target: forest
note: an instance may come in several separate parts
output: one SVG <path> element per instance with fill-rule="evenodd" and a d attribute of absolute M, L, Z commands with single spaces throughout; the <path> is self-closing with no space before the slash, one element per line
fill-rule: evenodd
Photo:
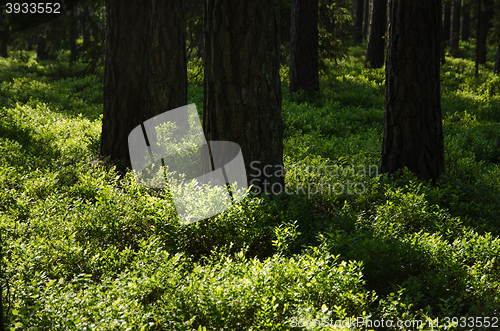
<path fill-rule="evenodd" d="M 45 330 L 493 330 L 500 328 L 500 2 L 493 0 L 136 0 L 66 0 L 53 3 L 0 1 L 0 331 Z M 159 158 L 140 171 L 165 176 L 146 185 L 138 172 L 133 132 L 142 134 L 146 158 L 162 148 L 174 149 L 184 160 L 198 160 L 203 175 L 218 168 L 223 175 L 224 195 L 193 179 L 183 193 L 187 205 L 179 209 L 178 185 L 198 162 L 170 173 L 170 162 Z M 241 160 L 244 195 L 238 196 L 225 157 L 218 158 L 214 142 L 232 142 Z M 169 134 L 199 125 L 203 143 L 188 150 L 177 146 Z M 155 126 L 150 133 L 149 122 L 189 105 L 194 114 Z M 199 199 L 203 194 L 212 201 L 229 200 L 228 206 L 210 214 Z"/>

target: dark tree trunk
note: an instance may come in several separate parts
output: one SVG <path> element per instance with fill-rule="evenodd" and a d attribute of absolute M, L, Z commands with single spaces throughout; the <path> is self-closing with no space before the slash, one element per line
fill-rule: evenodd
<path fill-rule="evenodd" d="M 149 1 L 145 4 L 139 0 L 124 2 L 108 0 L 106 4 L 106 52 L 104 86 L 104 109 L 101 142 L 101 156 L 109 156 L 122 171 L 131 164 L 128 147 L 128 134 L 137 126 L 146 120 L 163 111 L 183 105 L 187 103 L 186 76 L 186 64 L 181 61 L 185 58 L 185 32 L 180 32 L 185 23 L 180 23 L 185 16 L 181 4 L 182 0 L 170 1 L 166 0 L 156 1 L 154 8 Z M 180 24 L 174 30 L 172 26 L 176 24 Z"/>
<path fill-rule="evenodd" d="M 37 59 L 41 61 L 46 60 L 50 57 L 49 56 L 46 41 L 45 37 L 39 36 L 38 35 L 37 44 Z"/>
<path fill-rule="evenodd" d="M 0 56 L 4 58 L 7 58 L 8 56 L 8 48 L 7 50 L 8 43 L 10 36 L 10 34 L 2 31 L 2 35 L 0 38 Z"/>
<path fill-rule="evenodd" d="M 292 3 L 290 57 L 290 93 L 294 93 L 301 89 L 305 91 L 319 91 L 318 56 L 318 0 L 293 0 Z"/>
<path fill-rule="evenodd" d="M 364 6 L 364 14 L 363 33 L 363 40 L 366 40 L 369 32 L 370 18 L 370 0 L 366 0 Z"/>
<path fill-rule="evenodd" d="M 499 40 L 498 47 L 497 51 L 495 63 L 494 68 L 494 73 L 499 74 L 500 72 L 500 37 Z"/>
<path fill-rule="evenodd" d="M 453 7 L 452 18 L 452 27 L 450 45 L 450 54 L 454 57 L 456 57 L 458 52 L 459 46 L 460 29 L 461 9 L 461 0 L 456 0 L 454 3 Z"/>
<path fill-rule="evenodd" d="M 139 0 L 130 1 L 126 3 L 118 1 L 106 0 L 106 51 L 104 85 L 104 109 L 100 152 L 102 156 L 109 156 L 112 161 L 119 162 L 118 166 L 121 170 L 130 165 L 130 158 L 128 148 L 128 135 L 134 128 L 152 116 L 147 106 L 148 92 L 148 65 L 147 60 L 148 52 L 147 48 L 148 43 L 145 37 L 148 33 L 148 8 Z"/>
<path fill-rule="evenodd" d="M 91 34 L 89 29 L 87 25 L 84 23 L 82 27 L 83 42 L 82 47 L 85 51 L 86 50 L 90 47 L 91 43 Z"/>
<path fill-rule="evenodd" d="M 466 2 L 462 8 L 463 16 L 462 21 L 461 36 L 463 41 L 468 41 L 470 37 L 470 27 L 471 21 L 470 8 L 470 4 L 467 3 Z"/>
<path fill-rule="evenodd" d="M 105 39 L 102 37 L 106 37 L 103 35 L 107 32 L 101 30 L 101 29 L 95 21 L 89 20 L 90 25 L 90 29 L 91 39 L 95 41 L 101 40 Z"/>
<path fill-rule="evenodd" d="M 364 3 L 365 0 L 356 0 L 356 5 L 357 3 L 356 10 L 356 14 L 355 35 L 355 42 L 360 43 L 362 42 L 363 23 Z"/>
<path fill-rule="evenodd" d="M 409 1 L 405 0 L 389 0 L 389 19 L 387 62 L 386 66 L 385 125 L 382 153 L 382 172 L 387 173 L 393 173 L 404 167 L 426 179 L 437 179 L 444 171 L 444 152 L 440 95 L 440 65 L 439 56 L 440 42 L 439 37 L 440 33 L 439 2 L 432 0 Z"/>
<path fill-rule="evenodd" d="M 203 31 L 201 28 L 195 35 L 195 41 L 197 49 L 196 56 L 199 58 L 203 58 L 204 50 L 204 38 Z"/>
<path fill-rule="evenodd" d="M 384 65 L 385 53 L 385 47 L 386 41 L 385 37 L 387 29 L 387 0 L 374 0 L 373 5 L 371 19 L 371 24 L 367 51 L 366 62 L 367 66 L 374 68 L 379 68 Z"/>
<path fill-rule="evenodd" d="M 88 21 L 91 20 L 90 15 L 90 10 L 86 7 L 84 6 L 83 12 L 83 16 L 81 20 L 81 33 L 83 37 L 83 41 L 82 48 L 85 50 L 89 49 L 91 45 L 91 36 L 90 25 Z"/>
<path fill-rule="evenodd" d="M 70 53 L 70 63 L 74 62 L 77 58 L 78 57 L 77 50 L 77 40 L 78 36 L 77 25 L 77 18 L 75 14 L 76 11 L 76 7 L 70 11 L 70 16 L 68 17 L 69 23 L 69 33 Z"/>
<path fill-rule="evenodd" d="M 186 6 L 184 0 L 158 0 L 152 2 L 152 9 L 150 15 L 150 22 L 152 22 L 151 45 L 149 56 L 149 77 L 148 81 L 150 88 L 150 105 L 153 115 L 159 114 L 172 109 L 187 105 L 187 71 L 186 48 Z"/>
<path fill-rule="evenodd" d="M 478 16 L 477 25 L 476 48 L 476 68 L 480 64 L 486 64 L 487 46 L 487 37 L 488 25 L 489 16 L 487 12 L 488 7 L 487 9 L 488 1 L 478 0 L 477 5 L 477 10 Z"/>
<path fill-rule="evenodd" d="M 279 17 L 280 0 L 259 1 L 255 0 L 207 0 L 205 11 L 205 78 L 204 82 L 205 94 L 203 125 L 207 141 L 224 140 L 236 142 L 241 148 L 247 174 L 248 184 L 253 185 L 257 193 L 272 192 L 277 193 L 283 189 L 284 178 L 275 172 L 276 168 L 283 167 L 283 125 L 281 115 L 281 85 L 279 72 L 280 64 Z M 267 166 L 266 171 L 267 177 L 262 170 Z M 269 171 L 270 166 L 274 171 Z"/>
<path fill-rule="evenodd" d="M 443 38 L 442 42 L 447 46 L 449 42 L 450 38 L 451 26 L 451 0 L 445 0 L 444 3 L 444 10 L 443 27 L 443 31 L 442 38 Z"/>
<path fill-rule="evenodd" d="M 448 47 L 450 39 L 451 21 L 451 8 L 450 1 L 452 0 L 445 0 L 444 5 L 444 12 L 443 25 L 441 37 L 441 62 L 445 64 L 445 60 L 446 48 Z"/>
<path fill-rule="evenodd" d="M 7 48 L 10 36 L 9 26 L 2 26 L 0 30 L 0 56 L 4 58 L 8 58 L 8 50 Z M 0 22 L 3 22 L 5 18 L 4 19 L 4 15 L 2 11 L 0 11 Z"/>
<path fill-rule="evenodd" d="M 289 44 L 291 37 L 291 15 L 292 1 L 286 0 L 281 0 L 280 12 L 279 33 L 280 42 L 284 45 Z M 289 53 L 284 56 L 288 58 Z"/>
<path fill-rule="evenodd" d="M 33 49 L 33 41 L 31 37 L 29 37 L 26 39 L 27 47 L 27 51 L 32 51 Z"/>

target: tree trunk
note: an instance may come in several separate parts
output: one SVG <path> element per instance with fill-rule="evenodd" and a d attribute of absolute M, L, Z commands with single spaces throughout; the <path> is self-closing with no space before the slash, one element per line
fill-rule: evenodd
<path fill-rule="evenodd" d="M 443 64 L 445 61 L 446 48 L 448 47 L 450 39 L 451 21 L 451 8 L 450 1 L 452 0 L 445 0 L 444 5 L 444 10 L 443 27 L 441 37 L 441 43 L 442 47 L 441 54 L 441 60 Z"/>
<path fill-rule="evenodd" d="M 305 91 L 319 91 L 318 56 L 318 0 L 293 0 L 292 3 L 290 57 L 290 92 L 291 94 L 301 89 Z"/>
<path fill-rule="evenodd" d="M 387 29 L 387 0 L 374 0 L 373 5 L 371 19 L 371 24 L 367 51 L 366 62 L 367 66 L 374 68 L 379 68 L 384 65 L 385 53 L 385 47 L 386 41 L 385 37 Z"/>
<path fill-rule="evenodd" d="M 39 36 L 38 35 L 37 44 L 37 60 L 42 61 L 47 60 L 49 57 L 46 41 L 45 37 Z"/>
<path fill-rule="evenodd" d="M 291 16 L 292 0 L 281 0 L 280 11 L 279 31 L 279 35 L 280 41 L 283 46 L 289 45 L 291 38 Z M 286 58 L 287 60 L 289 56 L 289 52 L 282 52 L 283 59 L 283 63 L 287 63 Z M 321 13 L 321 10 L 318 11 Z"/>
<path fill-rule="evenodd" d="M 90 25 L 87 21 L 91 20 L 90 14 L 90 11 L 87 6 L 83 6 L 83 16 L 81 20 L 81 33 L 83 37 L 83 41 L 82 48 L 85 50 L 89 49 L 91 44 L 91 36 Z"/>
<path fill-rule="evenodd" d="M 6 32 L 1 32 L 3 33 L 1 37 L 0 38 L 0 56 L 4 58 L 7 58 L 8 56 L 8 48 L 7 50 L 8 43 L 10 36 L 10 34 Z"/>
<path fill-rule="evenodd" d="M 137 126 L 146 120 L 164 111 L 187 104 L 187 76 L 185 58 L 185 30 L 183 33 L 185 14 L 180 0 L 172 1 L 164 0 L 153 3 L 136 0 L 125 3 L 117 1 L 109 0 L 106 3 L 106 52 L 104 86 L 104 109 L 101 142 L 101 156 L 108 156 L 116 162 L 120 171 L 131 165 L 128 147 L 128 135 Z"/>
<path fill-rule="evenodd" d="M 463 16 L 462 21 L 461 36 L 463 41 L 468 41 L 470 36 L 470 25 L 471 21 L 470 8 L 470 4 L 464 2 L 464 6 L 462 8 Z"/>
<path fill-rule="evenodd" d="M 382 172 L 387 173 L 393 173 L 405 167 L 418 174 L 425 179 L 437 179 L 444 171 L 444 152 L 440 95 L 440 69 L 439 56 L 440 42 L 439 37 L 440 33 L 439 2 L 432 0 L 409 1 L 405 0 L 389 0 L 389 13 L 388 46 L 386 72 L 386 84 L 384 132 L 382 155 Z"/>
<path fill-rule="evenodd" d="M 364 6 L 364 14 L 363 33 L 363 40 L 366 40 L 369 32 L 370 18 L 370 0 L 366 0 Z"/>
<path fill-rule="evenodd" d="M 76 7 L 70 11 L 70 14 L 68 18 L 67 18 L 69 22 L 69 33 L 70 53 L 70 63 L 73 63 L 77 58 L 78 57 L 77 52 L 77 40 L 78 36 L 77 23 L 76 11 Z"/>
<path fill-rule="evenodd" d="M 443 33 L 442 37 L 443 39 L 443 43 L 447 46 L 449 42 L 450 38 L 451 24 L 451 5 L 450 0 L 445 0 L 444 3 L 444 8 L 443 29 Z"/>
<path fill-rule="evenodd" d="M 364 5 L 364 1 L 366 0 L 356 0 L 356 5 L 357 3 L 356 10 L 356 14 L 355 35 L 355 42 L 357 43 L 361 43 L 362 41 L 363 21 Z"/>
<path fill-rule="evenodd" d="M 478 18 L 477 25 L 476 48 L 476 68 L 480 64 L 486 64 L 487 46 L 487 36 L 489 16 L 487 12 L 488 8 L 487 9 L 488 1 L 478 0 L 477 7 Z"/>
<path fill-rule="evenodd" d="M 6 26 L 0 26 L 0 56 L 4 58 L 8 58 L 8 48 L 7 50 L 8 43 L 10 36 L 9 26 L 5 25 Z M 0 11 L 0 22 L 3 22 L 5 19 L 3 12 L 4 11 Z"/>
<path fill-rule="evenodd" d="M 281 85 L 279 72 L 280 64 L 279 17 L 280 0 L 269 0 L 264 2 L 256 0 L 207 0 L 205 12 L 205 79 L 204 83 L 205 95 L 203 125 L 207 141 L 226 140 L 235 142 L 241 147 L 249 185 L 254 185 L 255 193 L 280 193 L 284 188 L 284 177 L 275 171 L 283 166 L 283 125 L 281 117 Z"/>
<path fill-rule="evenodd" d="M 186 8 L 185 1 L 181 0 L 157 0 L 152 2 L 152 6 L 150 16 L 150 22 L 152 22 L 152 41 L 148 57 L 149 61 L 149 79 L 150 107 L 152 107 L 152 114 L 156 115 L 172 109 L 187 105 L 187 71 L 186 48 Z"/>
<path fill-rule="evenodd" d="M 27 51 L 32 51 L 33 49 L 33 41 L 31 36 L 26 39 L 27 47 Z"/>
<path fill-rule="evenodd" d="M 456 57 L 459 49 L 460 24 L 461 14 L 461 0 L 456 0 L 454 3 L 453 7 L 452 16 L 452 27 L 450 45 L 450 54 L 454 57 Z"/>
<path fill-rule="evenodd" d="M 494 73 L 499 74 L 500 72 L 500 37 L 499 40 L 498 47 L 497 51 L 495 63 L 494 68 Z"/>

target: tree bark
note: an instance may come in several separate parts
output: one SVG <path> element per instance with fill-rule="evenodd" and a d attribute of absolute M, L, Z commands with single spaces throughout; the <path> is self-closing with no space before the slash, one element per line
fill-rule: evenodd
<path fill-rule="evenodd" d="M 444 63 L 446 62 L 445 57 L 446 51 L 447 46 L 448 48 L 450 38 L 451 22 L 451 8 L 450 1 L 452 0 L 444 0 L 444 12 L 443 25 L 441 37 L 441 62 Z"/>
<path fill-rule="evenodd" d="M 499 37 L 498 47 L 496 57 L 494 68 L 494 73 L 499 74 L 500 72 L 500 39 Z"/>
<path fill-rule="evenodd" d="M 123 170 L 130 165 L 130 158 L 128 148 L 128 135 L 135 127 L 151 117 L 152 113 L 148 113 L 148 81 L 147 77 L 148 67 L 148 43 L 146 37 L 148 33 L 148 8 L 139 0 L 130 1 L 126 3 L 112 0 L 106 0 L 106 51 L 104 82 L 104 109 L 101 142 L 101 156 L 109 156 L 112 161 L 116 162 L 119 168 Z"/>
<path fill-rule="evenodd" d="M 371 24 L 367 51 L 366 62 L 367 66 L 374 68 L 379 68 L 384 65 L 385 53 L 385 47 L 386 41 L 385 37 L 387 29 L 387 0 L 374 0 L 373 5 L 371 19 Z"/>
<path fill-rule="evenodd" d="M 70 15 L 66 18 L 69 22 L 69 37 L 68 37 L 70 45 L 70 63 L 72 63 L 76 60 L 78 56 L 77 51 L 77 41 L 78 35 L 77 24 L 76 7 L 75 7 L 70 11 Z"/>
<path fill-rule="evenodd" d="M 187 105 L 187 70 L 186 47 L 186 8 L 185 1 L 181 0 L 153 0 L 150 15 L 150 21 L 152 25 L 152 38 L 148 55 L 149 62 L 148 73 L 149 77 L 148 81 L 150 97 L 149 106 L 153 115 L 159 114 L 172 109 Z"/>
<path fill-rule="evenodd" d="M 364 14 L 363 33 L 363 40 L 366 40 L 369 32 L 370 20 L 370 0 L 366 0 L 364 6 Z"/>
<path fill-rule="evenodd" d="M 290 94 L 294 93 L 301 89 L 305 91 L 319 91 L 318 56 L 318 0 L 292 0 L 290 57 Z"/>
<path fill-rule="evenodd" d="M 452 20 L 452 27 L 450 45 L 450 54 L 454 57 L 456 57 L 459 49 L 460 26 L 461 14 L 461 0 L 455 0 L 454 5 L 453 3 Z"/>
<path fill-rule="evenodd" d="M 2 26 L 0 23 L 0 56 L 4 58 L 8 58 L 8 49 L 7 49 L 9 38 L 10 40 L 10 35 L 9 26 L 6 24 Z M 0 11 L 0 22 L 5 22 L 6 20 L 2 11 Z"/>
<path fill-rule="evenodd" d="M 444 8 L 443 29 L 443 33 L 442 37 L 443 39 L 443 43 L 447 46 L 449 42 L 450 38 L 451 24 L 451 0 L 445 0 L 444 3 Z"/>
<path fill-rule="evenodd" d="M 464 3 L 464 7 L 463 5 L 462 10 L 463 16 L 462 21 L 461 36 L 463 41 L 468 41 L 470 36 L 470 25 L 471 21 L 470 8 L 470 4 L 468 3 Z"/>
<path fill-rule="evenodd" d="M 478 17 L 477 24 L 476 47 L 476 68 L 480 64 L 486 64 L 487 46 L 487 36 L 489 16 L 487 12 L 488 8 L 487 9 L 488 2 L 483 0 L 478 0 L 477 5 L 477 9 Z"/>
<path fill-rule="evenodd" d="M 88 21 L 91 20 L 89 7 L 83 6 L 82 5 L 83 11 L 83 17 L 81 17 L 81 33 L 83 37 L 83 41 L 82 48 L 85 50 L 89 49 L 91 45 L 91 36 L 90 25 Z"/>
<path fill-rule="evenodd" d="M 187 104 L 187 76 L 185 58 L 185 34 L 182 30 L 185 25 L 181 0 L 170 1 L 164 0 L 152 2 L 136 0 L 125 3 L 111 0 L 106 0 L 106 52 L 104 86 L 104 109 L 101 142 L 101 156 L 109 156 L 117 165 L 121 171 L 130 166 L 130 157 L 128 147 L 128 134 L 137 126 L 146 120 L 164 111 Z"/>
<path fill-rule="evenodd" d="M 382 154 L 382 172 L 387 173 L 393 173 L 405 167 L 425 179 L 437 179 L 444 171 L 444 152 L 440 95 L 440 65 L 439 61 L 440 37 L 440 17 L 439 2 L 432 0 L 409 1 L 405 0 L 389 0 L 388 46 L 386 70 L 386 84 L 384 132 Z"/>
<path fill-rule="evenodd" d="M 9 33 L 5 32 L 0 38 L 0 56 L 4 58 L 7 58 L 8 56 L 8 48 L 7 48 L 10 35 Z"/>
<path fill-rule="evenodd" d="M 365 0 L 356 0 L 356 4 L 357 4 L 356 9 L 356 13 L 355 34 L 355 42 L 357 43 L 361 43 L 362 41 L 363 23 L 364 3 Z"/>
<path fill-rule="evenodd" d="M 280 63 L 279 20 L 279 0 L 269 0 L 264 2 L 256 0 L 207 0 L 205 11 L 205 78 L 204 85 L 205 93 L 203 125 L 207 141 L 224 140 L 236 142 L 241 147 L 246 169 L 248 184 L 253 185 L 257 193 L 277 193 L 284 188 L 284 177 L 275 173 L 277 168 L 283 167 L 283 125 L 281 115 L 281 85 L 279 73 Z"/>

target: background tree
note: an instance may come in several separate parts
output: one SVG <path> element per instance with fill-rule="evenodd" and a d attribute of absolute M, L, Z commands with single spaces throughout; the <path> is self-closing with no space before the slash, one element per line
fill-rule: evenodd
<path fill-rule="evenodd" d="M 281 115 L 281 83 L 279 73 L 280 66 L 279 17 L 279 0 L 262 1 L 254 0 L 207 0 L 205 11 L 205 45 L 204 104 L 203 125 L 207 140 L 223 140 L 234 141 L 240 145 L 244 159 L 249 183 L 269 192 L 271 188 L 264 187 L 266 183 L 284 185 L 284 177 L 275 175 L 275 171 L 268 177 L 250 167 L 251 162 L 257 161 L 254 166 L 262 171 L 264 166 L 283 167 L 283 125 Z"/>
<path fill-rule="evenodd" d="M 356 14 L 355 35 L 355 41 L 356 43 L 360 43 L 362 42 L 363 32 L 363 24 L 364 4 L 365 0 L 356 0 Z"/>
<path fill-rule="evenodd" d="M 367 48 L 366 65 L 375 68 L 379 68 L 384 65 L 385 55 L 385 47 L 386 41 L 385 37 L 387 29 L 387 0 L 374 0 L 371 17 L 371 24 L 368 44 Z"/>
<path fill-rule="evenodd" d="M 10 32 L 9 25 L 7 19 L 3 13 L 3 12 L 5 5 L 1 5 L 0 8 L 0 56 L 6 58 L 8 57 L 8 50 L 7 48 L 10 37 Z"/>
<path fill-rule="evenodd" d="M 477 0 L 477 8 L 476 12 L 477 18 L 476 45 L 476 77 L 478 73 L 478 65 L 486 63 L 487 47 L 487 43 L 488 31 L 490 27 L 491 13 L 492 8 L 491 5 L 491 1 L 487 0 Z"/>
<path fill-rule="evenodd" d="M 382 173 L 393 173 L 405 167 L 427 179 L 437 179 L 444 171 L 444 151 L 440 94 L 440 10 L 439 2 L 432 0 L 409 1 L 405 0 L 390 0 L 388 12 L 389 18 L 387 62 L 386 67 L 386 82 L 384 132 L 382 152 Z"/>
<path fill-rule="evenodd" d="M 37 39 L 37 60 L 41 61 L 46 60 L 50 58 L 50 54 L 48 49 L 47 46 L 46 38 L 42 35 L 39 35 Z"/>
<path fill-rule="evenodd" d="M 185 12 L 181 0 L 164 0 L 152 2 L 139 0 L 124 2 L 112 0 L 106 0 L 106 52 L 104 86 L 104 108 L 101 141 L 101 156 L 109 156 L 122 170 L 130 164 L 128 145 L 128 136 L 132 129 L 146 120 L 163 111 L 187 104 L 187 73 L 185 60 L 185 39 Z"/>
<path fill-rule="evenodd" d="M 500 72 L 500 37 L 499 39 L 497 51 L 494 67 L 494 73 L 499 74 Z"/>
<path fill-rule="evenodd" d="M 448 46 L 450 40 L 451 20 L 451 6 L 450 1 L 452 0 L 444 0 L 443 4 L 444 8 L 443 12 L 444 14 L 442 22 L 441 46 L 441 62 L 445 64 L 445 59 L 446 49 Z"/>
<path fill-rule="evenodd" d="M 291 21 L 290 64 L 290 93 L 294 93 L 301 89 L 307 91 L 319 91 L 318 56 L 318 0 L 292 0 Z"/>
<path fill-rule="evenodd" d="M 363 32 L 363 40 L 367 39 L 368 34 L 369 30 L 370 21 L 371 5 L 371 1 L 369 0 L 365 0 L 364 9 L 364 13 Z"/>
<path fill-rule="evenodd" d="M 89 13 L 90 11 L 88 6 L 84 4 L 80 4 L 81 8 L 81 12 L 84 13 L 80 21 L 80 25 L 83 44 L 82 45 L 82 50 L 87 50 L 90 46 L 91 48 L 91 38 L 90 23 L 87 18 L 91 15 Z"/>
<path fill-rule="evenodd" d="M 493 36 L 497 42 L 497 50 L 494 67 L 494 73 L 499 74 L 500 72 L 500 3 L 498 2 L 494 2 L 493 5 L 494 5 L 492 9 L 493 9 L 494 13 L 493 18 Z"/>
<path fill-rule="evenodd" d="M 456 0 L 453 4 L 452 17 L 452 26 L 450 45 L 450 54 L 454 57 L 456 57 L 459 49 L 460 26 L 461 22 L 461 0 Z"/>
<path fill-rule="evenodd" d="M 70 14 L 67 19 L 69 27 L 69 31 L 68 40 L 70 47 L 70 61 L 71 63 L 75 61 L 77 59 L 78 53 L 77 45 L 78 33 L 77 24 L 78 26 L 77 17 L 77 8 L 75 7 L 69 12 Z"/>
<path fill-rule="evenodd" d="M 471 5 L 470 1 L 465 1 L 461 8 L 462 16 L 461 38 L 464 41 L 468 41 L 470 36 L 470 32 L 471 28 L 470 29 L 471 17 Z"/>

